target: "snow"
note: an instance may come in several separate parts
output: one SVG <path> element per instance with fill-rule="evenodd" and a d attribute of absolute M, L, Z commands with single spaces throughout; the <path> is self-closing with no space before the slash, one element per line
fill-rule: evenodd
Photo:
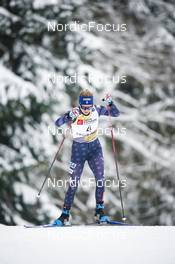
<path fill-rule="evenodd" d="M 48 212 L 49 217 L 53 218 L 57 218 L 57 217 L 61 212 L 50 200 L 47 193 L 42 193 L 42 196 L 38 197 L 38 190 L 35 189 L 31 187 L 26 184 L 20 182 L 16 182 L 14 185 L 14 187 L 16 194 L 24 196 L 23 197 L 23 201 L 27 204 L 35 204 L 37 201 L 38 198 L 42 204 L 42 210 Z M 22 219 L 19 218 L 19 216 L 14 214 L 16 223 L 21 224 L 26 224 L 27 222 Z"/>
<path fill-rule="evenodd" d="M 36 189 L 35 191 L 32 187 L 28 186 L 27 185 L 22 183 L 17 182 L 14 184 L 14 188 L 17 194 L 20 195 L 22 194 L 23 196 L 24 201 L 27 205 L 27 203 L 31 203 L 31 204 L 36 202 L 36 198 L 37 194 Z"/>
<path fill-rule="evenodd" d="M 34 94 L 37 98 L 39 101 L 40 97 L 40 91 L 30 82 L 25 81 L 2 65 L 0 63 L 0 73 L 1 71 L 0 80 L 0 100 L 3 105 L 6 105 L 7 101 L 11 99 L 15 100 L 19 99 L 27 101 L 27 97 L 30 93 Z M 8 86 L 8 90 L 7 88 Z"/>
<path fill-rule="evenodd" d="M 19 18 L 5 9 L 6 8 L 0 7 L 0 16 L 6 17 L 12 19 L 15 23 L 18 19 L 19 21 Z"/>
<path fill-rule="evenodd" d="M 5 264 L 15 264 L 26 263 L 24 264 L 39 263 L 45 264 L 52 263 L 89 263 L 99 263 L 103 264 L 110 263 L 116 263 L 153 264 L 157 263 L 162 264 L 174 264 L 175 254 L 174 248 L 175 238 L 175 227 L 161 227 L 123 226 L 124 227 L 118 226 L 74 226 L 65 228 L 31 229 L 26 229 L 21 226 L 6 226 L 0 225 L 0 246 L 1 250 L 0 255 L 0 263 Z"/>
<path fill-rule="evenodd" d="M 33 4 L 34 8 L 35 9 L 44 8 L 44 7 L 49 5 L 49 6 L 53 5 L 57 5 L 61 2 L 60 1 L 56 0 L 50 0 L 49 2 L 45 0 L 40 1 L 42 0 L 35 0 Z"/>

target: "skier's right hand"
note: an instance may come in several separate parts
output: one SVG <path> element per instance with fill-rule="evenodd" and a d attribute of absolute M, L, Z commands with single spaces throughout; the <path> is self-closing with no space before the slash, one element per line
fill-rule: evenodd
<path fill-rule="evenodd" d="M 71 121 L 75 121 L 79 115 L 79 108 L 77 107 L 76 107 L 72 108 L 72 109 L 69 113 L 69 117 L 73 120 Z"/>

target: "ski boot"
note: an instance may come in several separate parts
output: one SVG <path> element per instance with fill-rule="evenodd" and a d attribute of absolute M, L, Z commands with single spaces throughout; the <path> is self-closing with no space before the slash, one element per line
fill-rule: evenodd
<path fill-rule="evenodd" d="M 104 205 L 102 201 L 101 203 L 97 203 L 96 205 L 95 214 L 95 219 L 96 223 L 100 224 L 104 224 L 109 222 L 110 220 L 108 216 L 106 214 L 105 216 L 104 209 Z"/>
<path fill-rule="evenodd" d="M 63 208 L 61 216 L 53 222 L 53 225 L 58 226 L 66 226 L 70 225 L 69 218 L 70 214 L 69 210 L 68 210 L 65 208 Z"/>

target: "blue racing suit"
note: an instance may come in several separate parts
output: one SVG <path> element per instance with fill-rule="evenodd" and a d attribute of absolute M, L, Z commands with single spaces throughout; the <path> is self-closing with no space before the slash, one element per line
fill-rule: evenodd
<path fill-rule="evenodd" d="M 103 202 L 104 186 L 104 161 L 102 149 L 101 145 L 98 139 L 98 135 L 97 131 L 98 127 L 98 118 L 102 115 L 108 116 L 109 114 L 108 109 L 103 106 L 98 106 L 94 105 L 91 112 L 88 116 L 83 115 L 80 107 L 80 114 L 77 118 L 75 122 L 72 123 L 71 127 L 73 131 L 73 140 L 71 158 L 70 166 L 69 170 L 70 180 L 68 189 L 66 193 L 63 207 L 70 211 L 76 190 L 78 186 L 85 162 L 86 160 L 89 166 L 93 173 L 95 177 L 96 183 L 96 190 L 95 194 L 96 202 L 97 203 Z M 55 121 L 56 126 L 60 126 L 71 121 L 69 111 Z M 115 117 L 119 116 L 120 113 L 114 103 L 112 103 L 109 108 L 110 114 L 111 116 Z"/>

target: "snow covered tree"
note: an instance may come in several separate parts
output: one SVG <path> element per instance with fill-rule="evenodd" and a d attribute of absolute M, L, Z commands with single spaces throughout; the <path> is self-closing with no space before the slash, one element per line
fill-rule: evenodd
<path fill-rule="evenodd" d="M 48 126 L 53 126 L 55 119 L 73 105 L 77 105 L 77 97 L 81 88 L 90 88 L 96 97 L 97 104 L 106 92 L 110 91 L 121 112 L 121 116 L 113 121 L 118 152 L 119 167 L 122 180 L 126 178 L 127 186 L 123 191 L 125 205 L 128 218 L 132 223 L 170 225 L 175 223 L 175 217 L 173 213 L 175 201 L 174 162 L 175 147 L 174 134 L 174 72 L 175 64 L 174 60 L 175 26 L 175 8 L 172 1 L 141 0 L 119 1 L 64 0 L 60 1 L 1 0 L 0 13 L 0 124 L 0 223 L 19 224 L 25 221 L 36 223 L 47 222 L 58 215 L 57 207 L 61 208 L 64 196 L 64 189 L 50 189 L 46 187 L 39 201 L 36 197 L 37 191 L 41 185 L 56 150 L 61 137 L 52 135 L 48 131 Z M 76 196 L 73 211 L 73 218 L 80 221 L 92 221 L 86 214 L 93 215 L 94 201 L 94 187 L 84 190 L 80 188 Z M 66 179 L 70 150 L 71 139 L 67 139 L 61 154 L 52 172 L 53 178 Z M 99 137 L 104 147 L 106 178 L 116 179 L 116 174 L 112 156 L 110 134 Z M 76 22 L 80 25 L 94 21 L 95 28 L 90 31 L 48 31 L 48 21 L 64 25 Z M 120 217 L 120 205 L 118 188 L 107 188 L 105 198 L 108 212 L 114 217 Z M 71 76 L 76 74 L 80 77 L 76 83 L 57 81 L 53 83 L 53 76 Z M 115 24 L 120 30 L 111 32 L 96 30 L 99 24 Z M 102 118 L 101 127 L 108 128 L 108 120 Z M 126 128 L 126 135 L 117 132 L 122 127 Z M 127 31 L 121 31 L 121 25 L 125 25 Z M 84 174 L 90 175 L 89 169 L 85 168 Z M 126 76 L 126 82 L 121 81 L 122 76 Z M 112 81 L 117 79 L 119 75 L 120 81 Z"/>

